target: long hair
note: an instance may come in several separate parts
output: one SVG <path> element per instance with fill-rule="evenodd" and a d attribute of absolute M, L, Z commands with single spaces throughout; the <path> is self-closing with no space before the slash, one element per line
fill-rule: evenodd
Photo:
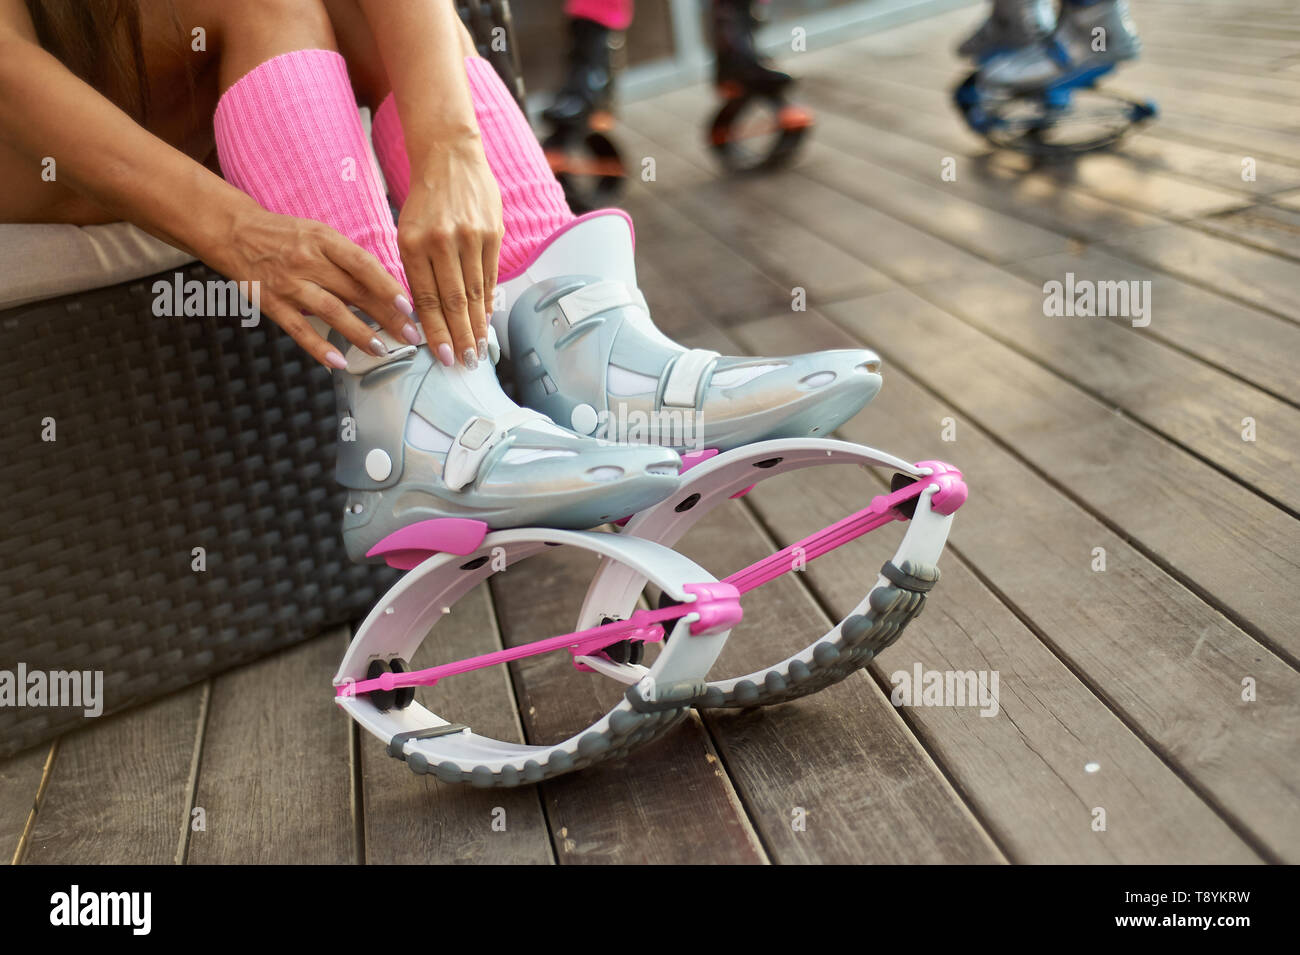
<path fill-rule="evenodd" d="M 144 58 L 138 0 L 26 0 L 40 44 L 79 77 L 94 87 L 139 122 L 146 122 L 150 96 Z"/>

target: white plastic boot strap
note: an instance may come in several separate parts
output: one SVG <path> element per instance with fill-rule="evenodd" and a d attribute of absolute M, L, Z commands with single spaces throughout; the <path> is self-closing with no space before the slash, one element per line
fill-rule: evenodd
<path fill-rule="evenodd" d="M 483 460 L 511 429 L 526 422 L 538 419 L 549 421 L 544 415 L 526 408 L 516 408 L 495 417 L 476 416 L 467 420 L 458 433 L 446 456 L 443 468 L 443 482 L 450 490 L 460 490 L 475 480 Z"/>
<path fill-rule="evenodd" d="M 557 303 L 568 324 L 572 326 L 594 315 L 611 309 L 623 307 L 636 307 L 648 312 L 643 294 L 636 288 L 615 280 L 607 280 L 591 284 L 562 296 Z"/>
<path fill-rule="evenodd" d="M 662 402 L 663 406 L 668 406 L 695 409 L 701 381 L 712 367 L 720 353 L 714 351 L 701 349 L 692 349 L 681 354 L 673 363 L 669 371 Z"/>
<path fill-rule="evenodd" d="M 394 338 L 384 329 L 372 326 L 372 334 L 380 339 L 388 350 L 388 356 L 380 358 L 373 356 L 354 345 L 349 345 L 344 354 L 348 372 L 354 375 L 361 376 L 377 367 L 396 360 L 407 358 L 414 354 L 417 346 L 411 345 L 404 340 L 399 341 Z M 327 340 L 333 328 L 318 316 L 308 314 L 307 318 L 314 331 Z M 353 306 L 350 311 L 366 322 L 366 315 Z M 416 326 L 422 344 L 426 341 L 422 327 L 417 322 Z"/>
<path fill-rule="evenodd" d="M 347 363 L 347 371 L 355 375 L 363 375 L 376 368 L 397 360 L 408 358 L 415 353 L 417 347 L 404 341 L 398 342 L 386 330 L 376 329 L 375 334 L 389 350 L 386 357 L 376 357 L 354 345 L 349 348 L 345 356 Z M 499 362 L 501 352 L 495 330 L 490 325 L 486 338 L 488 345 L 489 359 L 494 367 Z M 422 326 L 416 325 L 420 338 L 420 344 L 426 344 L 426 338 Z"/>

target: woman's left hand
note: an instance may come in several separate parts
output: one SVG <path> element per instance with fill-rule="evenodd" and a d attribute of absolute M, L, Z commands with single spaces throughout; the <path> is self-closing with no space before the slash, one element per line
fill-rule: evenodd
<path fill-rule="evenodd" d="M 430 150 L 421 169 L 412 168 L 411 189 L 399 217 L 398 240 L 414 306 L 432 352 L 448 367 L 460 359 L 468 369 L 487 359 L 487 334 L 497 276 L 498 259 L 504 232 L 501 197 L 476 131 L 444 142 Z"/>

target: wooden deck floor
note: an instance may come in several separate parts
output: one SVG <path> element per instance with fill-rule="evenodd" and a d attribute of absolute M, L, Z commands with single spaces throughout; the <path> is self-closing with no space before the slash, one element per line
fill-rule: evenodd
<path fill-rule="evenodd" d="M 976 6 L 799 56 L 791 65 L 820 124 L 797 169 L 744 183 L 719 179 L 700 141 L 711 93 L 701 86 L 625 106 L 621 139 L 630 157 L 655 157 L 657 181 L 634 183 L 627 203 L 637 222 L 640 280 L 660 325 L 689 344 L 767 354 L 866 343 L 885 358 L 885 390 L 841 435 L 910 458 L 944 457 L 965 470 L 973 495 L 957 517 L 940 584 L 923 618 L 867 672 L 806 700 L 765 711 L 705 715 L 631 758 L 535 788 L 483 792 L 413 776 L 332 707 L 327 687 L 347 641 L 336 632 L 0 764 L 0 852 L 26 862 L 565 862 L 1300 862 L 1300 277 L 1300 12 L 1282 1 L 1143 0 L 1134 6 L 1147 51 L 1115 84 L 1157 98 L 1163 118 L 1114 153 L 1047 170 L 987 149 L 959 125 L 946 93 L 958 75 L 950 47 L 984 12 Z M 750 495 L 685 542 L 688 554 L 725 572 L 858 506 L 873 488 L 829 472 Z M 447 639 L 463 654 L 565 628 L 585 571 L 557 552 L 513 569 L 509 588 L 477 592 L 457 607 Z M 562 717 L 597 706 L 551 665 L 465 677 L 456 718 L 509 733 L 543 734 Z M 751 605 L 728 653 L 844 613 L 870 575 L 840 565 L 786 580 Z M 1079 278 L 1151 281 L 1151 324 L 1043 317 L 1043 282 Z M 891 706 L 889 673 L 922 668 L 998 671 L 1001 712 L 986 719 L 970 708 Z M 809 310 L 791 313 L 793 287 L 807 289 Z M 940 179 L 943 157 L 956 158 L 956 182 Z M 1242 181 L 1247 156 L 1258 178 Z"/>

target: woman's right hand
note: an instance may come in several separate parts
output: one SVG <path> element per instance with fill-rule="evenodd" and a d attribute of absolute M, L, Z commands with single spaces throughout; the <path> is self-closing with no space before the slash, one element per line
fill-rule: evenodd
<path fill-rule="evenodd" d="M 260 208 L 240 214 L 217 251 L 200 250 L 202 258 L 229 279 L 258 282 L 261 311 L 291 336 L 305 351 L 326 367 L 345 368 L 344 356 L 315 331 L 304 312 L 317 316 L 366 353 L 381 356 L 387 352 L 371 328 L 347 308 L 353 304 L 400 341 L 419 344 L 419 332 L 411 320 L 414 313 L 401 285 L 373 256 L 330 227 L 317 221 L 276 214 Z"/>

